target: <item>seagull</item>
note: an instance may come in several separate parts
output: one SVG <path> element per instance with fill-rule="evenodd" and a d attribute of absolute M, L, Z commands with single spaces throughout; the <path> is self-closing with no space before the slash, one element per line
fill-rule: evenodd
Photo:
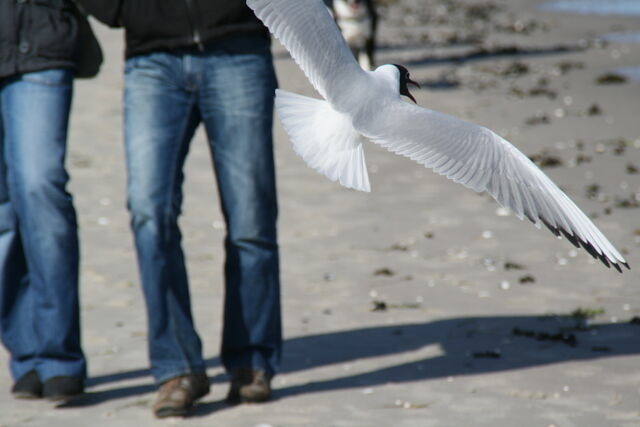
<path fill-rule="evenodd" d="M 363 70 L 357 63 L 322 0 L 247 0 L 247 4 L 287 50 L 323 99 L 316 99 L 276 89 L 275 107 L 296 152 L 311 168 L 348 188 L 369 192 L 370 186 L 362 143 L 368 140 L 396 154 L 407 157 L 440 174 L 477 192 L 487 192 L 501 205 L 521 219 L 527 218 L 540 229 L 543 224 L 556 236 L 563 236 L 577 247 L 581 247 L 605 265 L 622 272 L 622 267 L 630 268 L 624 258 L 592 222 L 531 160 L 505 139 L 488 129 L 439 112 L 418 106 L 409 89 L 409 85 L 420 86 L 411 79 L 409 71 L 403 65 L 385 64 L 372 71 Z"/>

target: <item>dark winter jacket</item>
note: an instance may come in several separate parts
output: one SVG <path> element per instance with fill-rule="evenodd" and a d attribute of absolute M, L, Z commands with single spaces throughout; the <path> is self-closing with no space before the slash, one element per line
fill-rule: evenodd
<path fill-rule="evenodd" d="M 204 47 L 209 42 L 240 33 L 257 32 L 265 38 L 269 37 L 267 30 L 246 5 L 246 0 L 79 0 L 85 11 L 111 27 L 124 27 L 126 31 L 126 56 L 129 57 L 154 51 L 193 46 Z"/>
<path fill-rule="evenodd" d="M 73 4 L 70 0 L 0 0 L 0 78 L 6 77 L 21 73 L 56 68 L 74 68 L 76 64 L 75 60 L 78 43 L 78 23 Z"/>

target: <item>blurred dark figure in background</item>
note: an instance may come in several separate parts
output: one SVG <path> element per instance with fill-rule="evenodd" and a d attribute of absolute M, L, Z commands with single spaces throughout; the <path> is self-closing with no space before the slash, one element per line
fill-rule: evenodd
<path fill-rule="evenodd" d="M 362 68 L 366 70 L 373 70 L 375 67 L 375 45 L 378 17 L 373 0 L 325 0 L 325 2 L 330 9 L 344 37 Z"/>
<path fill-rule="evenodd" d="M 71 0 L 62 0 L 47 2 L 0 0 L 0 328 L 2 341 L 10 353 L 10 366 L 15 382 L 11 392 L 18 398 L 47 398 L 51 400 L 63 400 L 82 393 L 86 370 L 85 358 L 81 349 L 78 286 L 79 251 L 76 217 L 71 195 L 65 190 L 69 177 L 65 168 L 67 133 L 74 75 L 78 64 L 81 18 Z"/>
<path fill-rule="evenodd" d="M 178 222 L 182 201 L 183 168 L 190 142 L 199 123 L 204 123 L 217 181 L 222 209 L 227 224 L 225 275 L 226 288 L 221 359 L 232 380 L 227 399 L 232 403 L 265 401 L 271 396 L 270 382 L 278 367 L 282 345 L 278 250 L 276 234 L 277 207 L 272 144 L 273 103 L 276 81 L 271 54 L 269 33 L 242 0 L 81 0 L 85 9 L 107 25 L 124 27 L 126 31 L 124 118 L 128 184 L 128 204 L 147 310 L 150 365 L 160 392 L 152 410 L 159 417 L 183 415 L 191 409 L 195 401 L 209 392 L 201 343 L 193 322 L 187 276 Z"/>

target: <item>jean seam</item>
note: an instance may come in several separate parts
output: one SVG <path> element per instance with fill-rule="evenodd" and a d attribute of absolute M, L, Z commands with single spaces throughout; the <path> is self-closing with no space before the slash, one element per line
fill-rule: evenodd
<path fill-rule="evenodd" d="M 174 198 L 176 194 L 179 168 L 184 168 L 184 160 L 181 160 L 183 151 L 191 143 L 185 137 L 195 102 L 194 103 L 192 94 L 192 99 L 189 108 L 189 113 L 185 116 L 179 136 L 179 142 L 176 146 L 173 157 L 173 162 L 171 174 L 170 191 L 171 198 L 167 204 L 167 209 L 162 220 L 166 223 L 164 225 L 168 231 L 170 228 L 166 227 L 171 219 L 172 215 L 176 216 L 176 222 L 179 209 L 174 209 Z M 171 327 L 175 338 L 178 342 L 179 350 L 183 361 L 190 367 L 190 359 L 184 350 L 185 346 L 182 337 L 178 332 L 177 324 L 173 310 L 170 309 L 171 317 Z M 164 236 L 165 240 L 164 244 L 168 245 L 172 237 L 168 234 Z M 188 285 L 188 281 L 185 285 Z"/>

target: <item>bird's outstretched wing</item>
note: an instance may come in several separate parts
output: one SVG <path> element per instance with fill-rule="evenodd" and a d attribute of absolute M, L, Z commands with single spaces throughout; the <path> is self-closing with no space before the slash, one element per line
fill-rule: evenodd
<path fill-rule="evenodd" d="M 410 158 L 442 175 L 478 192 L 487 191 L 502 205 L 515 213 L 520 219 L 526 217 L 537 225 L 544 224 L 556 235 L 563 235 L 577 247 L 581 246 L 607 266 L 611 265 L 621 272 L 620 264 L 630 268 L 622 256 L 590 220 L 533 162 L 510 143 L 490 130 L 447 115 L 398 100 L 380 110 L 373 116 L 355 123 L 355 128 L 376 143 L 385 147 L 390 151 Z"/>
<path fill-rule="evenodd" d="M 338 111 L 348 111 L 350 88 L 366 84 L 365 72 L 359 67 L 332 17 L 322 1 L 294 0 L 247 0 L 247 4 L 290 53 L 317 91 Z"/>

